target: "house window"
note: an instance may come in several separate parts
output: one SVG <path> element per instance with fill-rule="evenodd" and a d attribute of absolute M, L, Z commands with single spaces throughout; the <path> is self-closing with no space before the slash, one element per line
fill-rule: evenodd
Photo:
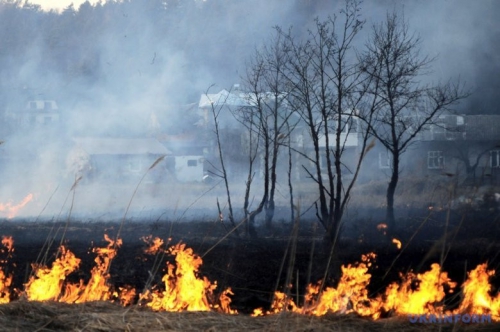
<path fill-rule="evenodd" d="M 442 169 L 444 166 L 444 159 L 442 153 L 442 151 L 428 151 L 428 169 Z"/>
<path fill-rule="evenodd" d="M 44 109 L 48 110 L 52 109 L 52 102 L 48 101 L 44 101 Z"/>
<path fill-rule="evenodd" d="M 197 161 L 196 159 L 192 159 L 187 161 L 187 166 L 190 167 L 196 167 L 197 165 Z"/>
<path fill-rule="evenodd" d="M 42 122 L 43 120 L 43 124 L 48 124 L 52 122 L 52 117 L 50 116 L 44 116 Z"/>
<path fill-rule="evenodd" d="M 353 115 L 351 116 L 346 116 L 342 115 L 341 117 L 340 126 L 340 132 L 343 134 L 349 134 L 353 133 L 354 134 L 358 132 L 358 118 Z M 335 133 L 337 130 L 337 125 L 339 125 L 337 116 L 334 116 L 329 119 L 329 126 L 331 133 Z"/>
<path fill-rule="evenodd" d="M 494 150 L 490 151 L 490 167 L 493 168 L 500 168 L 500 150 Z"/>
<path fill-rule="evenodd" d="M 385 152 L 379 152 L 378 158 L 379 156 L 379 168 L 382 169 L 389 169 L 391 166 L 391 156 L 390 152 L 386 150 Z"/>
<path fill-rule="evenodd" d="M 37 103 L 35 101 L 31 101 L 30 103 L 29 101 L 29 108 L 32 109 L 37 109 Z"/>

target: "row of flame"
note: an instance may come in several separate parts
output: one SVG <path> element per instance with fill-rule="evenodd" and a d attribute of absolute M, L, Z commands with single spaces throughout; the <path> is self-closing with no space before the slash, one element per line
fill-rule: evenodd
<path fill-rule="evenodd" d="M 153 255 L 161 249 L 175 257 L 176 265 L 167 262 L 167 272 L 162 278 L 165 290 L 161 291 L 154 288 L 138 295 L 134 287 L 120 287 L 116 289 L 109 283 L 110 276 L 109 271 L 110 265 L 122 243 L 121 239 L 113 240 L 105 234 L 105 239 L 108 243 L 107 247 L 95 248 L 91 251 L 96 252 L 95 265 L 92 269 L 90 278 L 86 284 L 82 279 L 77 283 L 72 283 L 66 280 L 69 275 L 77 270 L 81 261 L 69 250 L 65 246 L 61 246 L 51 267 L 33 264 L 33 272 L 23 290 L 11 290 L 13 276 L 5 273 L 4 268 L 0 267 L 0 303 L 8 303 L 16 295 L 29 301 L 56 301 L 66 303 L 79 303 L 95 301 L 107 301 L 118 302 L 125 306 L 133 304 L 138 297 L 140 305 L 145 305 L 156 311 L 209 311 L 214 310 L 231 314 L 237 313 L 229 307 L 231 301 L 229 297 L 232 293 L 230 289 L 223 291 L 216 300 L 214 292 L 218 284 L 209 281 L 206 277 L 200 278 L 197 273 L 202 263 L 201 258 L 193 253 L 192 248 L 186 248 L 185 244 L 178 244 L 165 250 L 160 248 L 163 244 L 162 239 L 147 237 L 143 239 L 152 245 L 145 252 Z M 2 240 L 3 247 L 2 252 L 8 258 L 0 262 L 4 267 L 11 257 L 14 250 L 12 237 L 4 236 Z"/>
<path fill-rule="evenodd" d="M 13 290 L 17 295 L 30 301 L 55 301 L 69 303 L 79 303 L 93 301 L 108 301 L 119 302 L 125 306 L 136 302 L 157 311 L 216 311 L 236 315 L 236 310 L 230 308 L 232 292 L 230 288 L 221 292 L 219 296 L 214 295 L 218 283 L 213 283 L 205 277 L 200 277 L 198 272 L 202 262 L 201 258 L 183 244 L 178 244 L 165 249 L 163 239 L 149 237 L 143 238 L 150 246 L 144 251 L 148 254 L 165 253 L 175 256 L 175 265 L 167 261 L 166 273 L 163 277 L 163 291 L 155 287 L 138 294 L 133 287 L 120 287 L 116 290 L 110 283 L 109 267 L 121 244 L 121 240 L 114 241 L 105 235 L 105 239 L 109 244 L 105 247 L 92 249 L 96 253 L 95 264 L 88 282 L 72 283 L 66 280 L 71 273 L 77 270 L 81 260 L 65 247 L 61 247 L 57 256 L 51 267 L 40 265 L 33 265 L 33 273 L 25 285 L 23 291 Z M 342 275 L 336 287 L 327 287 L 321 291 L 320 284 L 308 284 L 302 307 L 298 305 L 288 296 L 281 292 L 276 292 L 271 308 L 267 312 L 261 308 L 254 310 L 253 316 L 274 314 L 285 310 L 308 315 L 322 316 L 329 312 L 338 313 L 352 313 L 378 320 L 384 312 L 396 315 L 418 314 L 488 314 L 496 321 L 500 321 L 500 293 L 496 297 L 491 295 L 490 277 L 494 275 L 494 271 L 488 270 L 486 264 L 478 265 L 473 271 L 469 272 L 467 280 L 462 284 L 462 301 L 454 311 L 447 311 L 443 302 L 447 292 L 452 293 L 457 284 L 451 280 L 438 264 L 433 264 L 430 270 L 422 274 L 408 273 L 401 276 L 401 282 L 390 284 L 383 294 L 373 298 L 369 297 L 368 288 L 371 277 L 368 271 L 376 254 L 371 253 L 362 256 L 361 262 L 342 266 Z M 0 272 L 0 303 L 8 303 L 13 296 L 11 292 L 12 275 L 7 275 L 1 267 Z M 1 262 L 4 268 L 14 250 L 12 237 L 2 237 L 3 253 L 8 258 Z"/>

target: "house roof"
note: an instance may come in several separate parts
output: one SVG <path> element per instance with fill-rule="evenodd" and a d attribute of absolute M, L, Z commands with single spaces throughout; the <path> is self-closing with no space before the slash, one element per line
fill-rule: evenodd
<path fill-rule="evenodd" d="M 238 107 L 250 107 L 256 105 L 258 99 L 268 103 L 274 100 L 276 96 L 271 92 L 265 92 L 256 94 L 251 92 L 243 92 L 239 90 L 229 92 L 224 89 L 218 93 L 214 94 L 205 94 L 201 95 L 198 107 L 203 108 L 212 107 L 212 105 L 217 106 L 225 105 L 229 106 Z M 280 103 L 285 103 L 285 94 L 281 93 L 278 97 L 280 99 Z"/>
<path fill-rule="evenodd" d="M 138 155 L 145 154 L 164 155 L 173 154 L 157 140 L 152 138 L 91 138 L 87 137 L 85 138 L 74 138 L 73 140 L 76 144 L 76 146 L 82 149 L 90 155 Z"/>
<path fill-rule="evenodd" d="M 500 115 L 467 115 L 465 118 L 465 124 L 466 140 L 500 140 Z"/>
<path fill-rule="evenodd" d="M 244 94 L 229 92 L 224 89 L 218 93 L 214 94 L 202 94 L 200 98 L 199 104 L 199 108 L 208 108 L 212 107 L 212 105 L 216 107 L 222 105 L 233 106 L 238 107 L 251 106 L 249 102 L 245 98 Z"/>

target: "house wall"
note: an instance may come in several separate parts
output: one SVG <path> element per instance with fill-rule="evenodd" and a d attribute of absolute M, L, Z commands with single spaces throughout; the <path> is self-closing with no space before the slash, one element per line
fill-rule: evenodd
<path fill-rule="evenodd" d="M 400 164 L 400 178 L 408 177 L 418 179 L 424 179 L 455 178 L 458 185 L 500 185 L 500 147 L 496 148 L 491 141 L 436 140 L 435 140 L 433 141 L 417 141 L 412 145 L 401 155 Z M 373 181 L 384 181 L 389 179 L 391 175 L 391 154 L 379 143 L 366 155 L 359 178 L 358 183 Z M 472 171 L 467 169 L 464 158 L 468 158 L 471 166 L 477 165 Z"/>
<path fill-rule="evenodd" d="M 178 181 L 185 182 L 201 182 L 203 179 L 203 165 L 204 161 L 203 156 L 199 155 L 193 155 L 191 156 L 175 156 L 175 175 Z"/>
<path fill-rule="evenodd" d="M 103 182 L 134 182 L 139 181 L 147 172 L 147 177 L 146 182 L 161 182 L 166 180 L 167 176 L 166 162 L 162 162 L 150 171 L 148 171 L 149 167 L 161 156 L 157 155 L 90 155 L 90 164 L 84 177 L 87 181 L 92 182 L 96 181 Z"/>
<path fill-rule="evenodd" d="M 412 170 L 413 172 L 420 171 L 416 174 L 425 175 L 435 175 L 452 176 L 456 178 L 457 184 L 464 185 L 500 185 L 500 148 L 495 148 L 494 142 L 490 141 L 481 141 L 447 140 L 445 141 L 438 141 L 418 142 L 418 156 L 411 161 L 416 163 Z M 430 166 L 436 166 L 436 157 L 431 154 L 441 153 L 443 161 L 442 168 Z M 466 164 L 468 158 L 470 169 L 467 169 Z M 418 164 L 423 165 L 415 170 Z M 421 161 L 427 160 L 425 164 Z"/>
<path fill-rule="evenodd" d="M 43 112 L 26 112 L 21 115 L 19 120 L 20 120 L 21 125 L 26 126 L 39 126 L 50 125 L 59 121 L 59 113 L 51 111 L 49 112 L 41 111 Z"/>
<path fill-rule="evenodd" d="M 469 156 L 471 164 L 477 163 L 477 167 L 469 175 L 466 182 L 467 185 L 500 185 L 500 146 L 491 141 L 479 141 L 469 145 L 470 152 L 470 156 Z"/>
<path fill-rule="evenodd" d="M 358 146 L 358 134 L 356 133 L 341 133 L 340 136 L 340 141 L 343 146 L 348 147 L 353 147 Z M 320 147 L 325 147 L 326 145 L 326 136 L 324 135 L 320 137 L 319 136 L 318 142 Z M 335 144 L 336 140 L 336 135 L 334 134 L 329 134 L 328 137 L 329 142 L 329 146 L 331 146 Z"/>
<path fill-rule="evenodd" d="M 446 141 L 441 142 L 431 141 L 418 141 L 411 145 L 400 157 L 399 168 L 400 178 L 408 177 L 422 179 L 435 176 L 448 176 L 452 174 L 459 174 L 463 175 L 463 166 L 456 157 L 450 143 Z M 380 142 L 376 142 L 375 146 L 366 154 L 358 180 L 359 183 L 374 181 L 388 181 L 392 174 L 392 154 Z"/>

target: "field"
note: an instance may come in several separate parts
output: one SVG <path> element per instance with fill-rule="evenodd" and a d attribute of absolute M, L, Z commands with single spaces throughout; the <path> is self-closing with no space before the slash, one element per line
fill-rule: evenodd
<path fill-rule="evenodd" d="M 298 236 L 291 237 L 293 225 L 283 219 L 276 221 L 272 229 L 258 228 L 258 238 L 253 239 L 234 232 L 227 236 L 230 226 L 217 220 L 191 221 L 164 220 L 141 222 L 126 219 L 122 228 L 120 222 L 76 221 L 67 222 L 4 220 L 0 225 L 0 235 L 12 236 L 15 250 L 9 254 L 4 248 L 2 265 L 4 272 L 13 274 L 9 297 L 11 303 L 0 305 L 2 331 L 138 331 L 257 330 L 324 331 L 421 330 L 498 330 L 498 323 L 486 324 L 410 324 L 407 315 L 397 315 L 394 310 L 382 310 L 379 318 L 375 320 L 348 311 L 327 314 L 320 317 L 289 312 L 273 313 L 272 303 L 275 291 L 284 291 L 287 270 L 291 274 L 289 296 L 297 307 L 305 305 L 306 285 L 317 282 L 324 277 L 330 251 L 322 242 L 323 231 L 313 222 L 301 220 Z M 480 263 L 487 263 L 489 270 L 498 271 L 500 246 L 499 240 L 500 230 L 498 210 L 488 210 L 469 212 L 454 210 L 448 216 L 446 211 L 413 210 L 400 211 L 398 238 L 402 245 L 401 249 L 378 227 L 380 210 L 367 211 L 348 220 L 338 253 L 331 264 L 326 279 L 326 286 L 336 286 L 340 276 L 340 266 L 360 262 L 361 255 L 373 252 L 376 256 L 369 268 L 370 280 L 366 287 L 369 299 L 381 295 L 389 284 L 402 281 L 400 273 L 407 274 L 410 270 L 417 274 L 429 271 L 432 263 L 442 263 L 441 268 L 457 284 L 455 293 L 448 293 L 440 304 L 448 310 L 457 309 L 463 297 L 460 286 L 467 279 L 468 273 Z M 104 248 L 110 244 L 104 238 L 104 233 L 114 240 L 119 230 L 123 244 L 117 248 L 116 256 L 112 257 L 106 282 L 112 290 L 133 288 L 137 291 L 130 305 L 123 307 L 113 295 L 106 301 L 67 304 L 54 301 L 27 301 L 25 288 L 34 271 L 32 263 L 38 262 L 50 267 L 56 256 L 61 238 L 65 229 L 63 245 L 82 260 L 77 269 L 66 276 L 65 283 L 89 282 L 97 254 L 93 248 Z M 229 287 L 232 291 L 230 308 L 237 311 L 238 315 L 221 314 L 218 309 L 211 312 L 156 312 L 142 304 L 138 294 L 149 288 L 160 290 L 165 287 L 162 280 L 168 262 L 175 266 L 175 255 L 144 253 L 155 237 L 165 240 L 164 249 L 182 242 L 202 259 L 197 276 L 204 276 L 217 286 L 208 299 L 216 299 Z M 492 288 L 489 293 L 492 299 L 500 299 L 497 295 L 500 281 L 495 274 L 488 277 Z M 258 308 L 270 313 L 261 317 L 249 317 Z M 296 244 L 294 259 L 290 260 L 291 242 Z M 418 289 L 418 283 L 412 280 L 412 290 Z M 143 238 L 150 235 L 148 245 Z M 47 249 L 47 240 L 54 240 Z"/>

